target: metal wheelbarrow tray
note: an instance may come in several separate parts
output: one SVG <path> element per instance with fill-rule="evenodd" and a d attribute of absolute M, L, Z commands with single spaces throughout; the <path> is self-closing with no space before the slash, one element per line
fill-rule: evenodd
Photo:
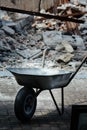
<path fill-rule="evenodd" d="M 64 70 L 59 71 L 56 69 L 57 70 L 53 69 L 39 68 L 8 68 L 8 69 L 15 77 L 15 78 L 19 85 L 27 86 L 28 87 L 33 88 L 31 87 L 44 90 L 47 89 L 60 88 L 66 86 L 66 85 L 69 81 L 69 79 L 72 73 L 67 71 L 62 71 Z"/>
<path fill-rule="evenodd" d="M 59 114 L 60 115 L 62 115 L 64 112 L 64 87 L 66 87 L 71 81 L 77 73 L 85 61 L 86 61 L 87 57 L 87 56 L 85 56 L 80 65 L 74 73 L 62 71 L 55 70 L 55 69 L 37 68 L 8 68 L 7 70 L 11 72 L 14 76 L 19 85 L 21 85 L 25 87 L 21 88 L 17 94 L 14 105 L 14 111 L 16 116 L 21 122 L 25 122 L 29 121 L 32 117 L 36 109 L 37 101 L 37 96 L 44 90 L 49 90 L 50 93 L 56 107 Z M 61 88 L 61 109 L 59 108 L 57 103 L 51 90 L 52 89 L 54 89 Z"/>

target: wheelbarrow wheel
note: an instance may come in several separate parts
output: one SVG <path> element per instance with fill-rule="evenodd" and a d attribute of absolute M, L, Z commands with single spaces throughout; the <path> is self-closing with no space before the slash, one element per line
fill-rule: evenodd
<path fill-rule="evenodd" d="M 14 106 L 14 110 L 15 114 L 18 119 L 19 120 L 24 123 L 28 121 L 30 121 L 30 120 L 32 117 L 36 109 L 37 101 L 36 97 L 35 96 L 35 91 L 32 89 L 28 90 L 30 89 L 26 90 L 25 88 L 25 87 L 21 89 L 20 90 L 17 95 L 15 101 Z"/>

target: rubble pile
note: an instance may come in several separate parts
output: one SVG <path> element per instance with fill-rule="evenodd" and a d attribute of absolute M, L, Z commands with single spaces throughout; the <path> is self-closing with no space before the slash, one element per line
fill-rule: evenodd
<path fill-rule="evenodd" d="M 45 65 L 49 67 L 60 67 L 75 66 L 77 61 L 81 61 L 87 49 L 87 36 L 86 38 L 87 32 L 87 13 L 82 14 L 82 11 L 86 13 L 87 8 L 86 6 L 82 4 L 76 5 L 69 3 L 65 4 L 57 7 L 57 14 L 66 16 L 70 15 L 70 17 L 74 17 L 73 16 L 72 14 L 76 13 L 76 18 L 77 17 L 86 20 L 84 24 L 75 23 L 71 22 L 66 22 L 55 19 L 46 19 L 42 17 L 40 17 L 15 13 L 3 11 L 0 10 L 0 70 L 4 67 L 12 66 L 12 67 L 16 66 L 17 67 L 21 66 L 22 67 L 28 67 L 36 64 L 36 63 L 40 66 L 42 66 L 43 56 L 44 53 L 45 55 Z M 50 13 L 50 12 L 46 12 L 43 8 L 41 11 L 43 13 Z M 52 10 L 51 10 L 51 13 L 55 13 Z M 78 16 L 77 14 L 78 12 L 79 14 Z"/>

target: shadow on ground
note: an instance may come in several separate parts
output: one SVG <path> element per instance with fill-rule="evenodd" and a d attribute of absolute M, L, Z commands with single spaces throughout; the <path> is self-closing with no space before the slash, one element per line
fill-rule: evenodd
<path fill-rule="evenodd" d="M 14 108 L 14 102 L 12 101 L 1 101 L 0 104 L 0 130 L 21 130 L 25 129 L 25 130 L 29 129 L 33 130 L 33 129 L 37 130 L 36 129 L 40 130 L 42 129 L 46 130 L 46 129 L 50 130 L 54 128 L 54 130 L 56 129 L 59 130 L 57 129 L 64 130 L 69 130 L 70 124 L 71 107 L 72 106 L 65 106 L 65 111 L 63 115 L 61 116 L 60 117 L 57 111 L 58 110 L 42 109 L 36 109 L 36 111 L 33 117 L 30 122 L 28 122 L 24 124 L 23 124 L 15 117 Z"/>

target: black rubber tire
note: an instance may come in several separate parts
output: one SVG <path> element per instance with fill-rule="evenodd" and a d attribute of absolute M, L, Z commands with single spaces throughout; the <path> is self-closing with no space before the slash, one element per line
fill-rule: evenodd
<path fill-rule="evenodd" d="M 17 94 L 14 105 L 14 111 L 17 118 L 19 120 L 24 123 L 25 123 L 29 121 L 30 121 L 30 120 L 32 117 L 36 109 L 37 102 L 37 98 L 35 96 L 35 91 L 32 89 L 28 89 L 26 90 L 24 86 L 21 90 L 20 88 L 20 90 Z"/>

